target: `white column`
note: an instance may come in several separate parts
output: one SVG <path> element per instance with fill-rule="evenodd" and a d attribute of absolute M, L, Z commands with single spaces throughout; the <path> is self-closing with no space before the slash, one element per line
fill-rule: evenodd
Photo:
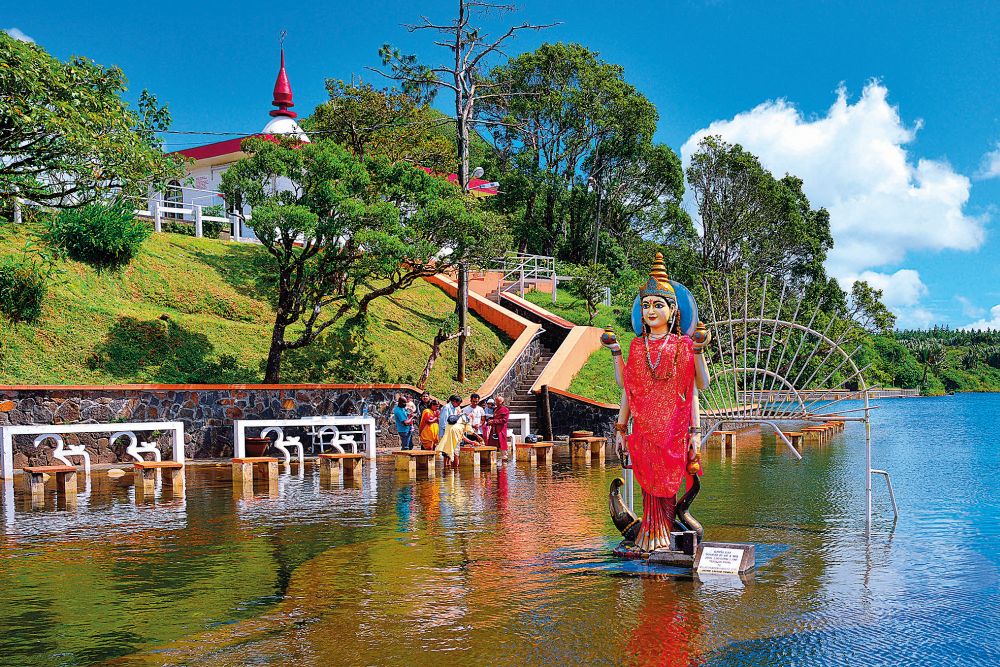
<path fill-rule="evenodd" d="M 8 429 L 0 428 L 0 442 L 2 442 L 2 457 L 0 457 L 0 477 L 7 479 L 12 479 L 14 474 L 13 468 L 12 451 L 12 435 Z"/>
<path fill-rule="evenodd" d="M 161 232 L 162 230 L 160 207 L 158 202 L 154 200 L 150 202 L 150 212 L 153 218 L 155 232 Z"/>
<path fill-rule="evenodd" d="M 202 206 L 200 205 L 193 204 L 192 207 L 194 211 L 195 223 L 195 234 L 196 238 L 203 238 Z"/>
<path fill-rule="evenodd" d="M 183 464 L 185 463 L 184 441 L 184 434 L 183 425 L 180 424 L 173 428 L 173 450 L 175 462 Z"/>
<path fill-rule="evenodd" d="M 13 220 L 14 224 L 21 224 L 23 220 L 22 219 L 22 203 L 20 198 L 15 196 L 13 202 Z"/>

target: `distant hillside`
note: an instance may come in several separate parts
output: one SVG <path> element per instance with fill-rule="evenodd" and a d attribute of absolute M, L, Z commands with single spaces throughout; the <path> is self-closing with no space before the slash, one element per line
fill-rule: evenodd
<path fill-rule="evenodd" d="M 266 287 L 266 254 L 260 246 L 156 233 L 146 242 L 140 255 L 123 271 L 97 271 L 87 265 L 70 261 L 60 263 L 60 272 L 52 281 L 41 321 L 35 325 L 13 325 L 0 315 L 0 384 L 67 384 L 211 382 L 260 382 L 260 363 L 266 356 L 274 314 Z M 351 357 L 336 360 L 347 373 L 375 371 L 372 381 L 415 382 L 425 364 L 439 320 L 454 310 L 454 302 L 440 290 L 422 281 L 392 297 L 374 301 L 368 342 L 361 347 L 356 365 Z M 509 342 L 502 333 L 473 317 L 466 391 L 477 388 L 505 353 Z M 457 362 L 455 341 L 445 344 L 428 383 L 433 393 L 445 395 L 461 387 L 451 380 Z M 353 378 L 306 377 L 333 355 L 316 346 L 283 369 L 284 382 L 309 379 L 333 382 Z M 17 229 L 0 225 L 0 254 L 18 252 L 35 229 L 29 226 Z"/>

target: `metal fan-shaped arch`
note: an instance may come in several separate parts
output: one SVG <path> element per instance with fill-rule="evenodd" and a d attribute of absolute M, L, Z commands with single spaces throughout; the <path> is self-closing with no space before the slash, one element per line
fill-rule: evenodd
<path fill-rule="evenodd" d="M 742 428 L 753 426 L 769 427 L 797 458 L 802 458 L 781 427 L 782 422 L 858 422 L 864 425 L 866 444 L 866 476 L 867 527 L 871 524 L 872 495 L 870 482 L 873 474 L 885 476 L 895 514 L 896 508 L 888 472 L 872 469 L 871 428 L 871 387 L 854 358 L 861 349 L 861 332 L 853 321 L 825 311 L 821 300 L 808 301 L 805 291 L 780 282 L 780 292 L 765 278 L 759 292 L 753 290 L 748 276 L 735 287 L 728 277 L 714 283 L 706 281 L 703 308 L 704 321 L 714 338 L 705 352 L 712 378 L 711 386 L 699 393 L 702 445 L 717 430 L 726 425 Z"/>

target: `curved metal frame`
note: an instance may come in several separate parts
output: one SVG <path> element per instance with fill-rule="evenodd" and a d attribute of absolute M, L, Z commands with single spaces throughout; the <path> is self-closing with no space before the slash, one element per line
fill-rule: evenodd
<path fill-rule="evenodd" d="M 720 363 L 727 356 L 720 336 L 717 340 L 720 362 L 713 365 L 719 367 L 718 374 L 713 373 L 713 380 L 730 375 L 734 377 L 733 386 L 737 406 L 740 402 L 735 378 L 741 373 L 752 374 L 754 388 L 748 393 L 752 398 L 756 385 L 756 376 L 761 375 L 772 378 L 771 386 L 766 392 L 773 392 L 776 380 L 793 393 L 801 413 L 784 417 L 779 413 L 765 410 L 758 414 L 746 409 L 742 414 L 723 415 L 721 410 L 712 416 L 716 421 L 703 437 L 701 444 L 722 424 L 728 422 L 740 424 L 768 424 L 797 458 L 801 457 L 775 422 L 790 420 L 803 421 L 826 421 L 836 414 L 841 415 L 838 420 L 861 422 L 865 428 L 866 506 L 866 532 L 870 532 L 872 520 L 872 474 L 885 476 L 894 514 L 898 519 L 898 512 L 889 472 L 872 469 L 871 423 L 870 413 L 875 407 L 870 404 L 870 388 L 857 365 L 840 343 L 826 335 L 838 317 L 832 317 L 822 333 L 812 327 L 818 312 L 818 303 L 807 325 L 780 318 L 786 288 L 783 284 L 776 317 L 764 317 L 767 283 L 765 278 L 759 317 L 733 317 L 729 278 L 725 278 L 726 298 L 729 309 L 728 318 L 715 320 L 715 309 L 711 286 L 706 283 L 711 311 L 714 321 L 706 323 L 708 328 L 717 336 L 721 327 L 741 325 L 745 328 L 743 358 L 748 356 L 748 332 L 753 324 L 758 327 L 756 354 L 759 353 L 764 327 L 770 326 L 772 340 L 779 328 L 795 329 L 818 341 L 793 382 L 776 371 L 753 367 L 736 367 L 735 362 L 738 357 L 734 337 L 730 334 L 730 349 L 733 365 L 728 369 Z M 863 407 L 838 413 L 817 411 L 831 406 L 843 399 L 838 398 L 810 410 L 796 385 L 809 362 L 819 349 L 820 341 L 831 348 L 804 384 L 812 382 L 817 372 L 833 354 L 839 354 L 840 361 L 822 382 L 826 381 L 846 364 L 850 379 L 856 376 Z M 804 338 L 789 359 L 789 369 L 802 349 Z M 744 314 L 749 312 L 748 284 L 744 300 Z M 800 295 L 792 319 L 798 316 L 803 301 Z M 843 417 L 844 412 L 863 412 L 863 417 Z M 786 349 L 782 350 L 778 365 L 784 361 Z M 766 363 L 770 364 L 773 339 Z M 761 391 L 765 392 L 762 380 Z"/>

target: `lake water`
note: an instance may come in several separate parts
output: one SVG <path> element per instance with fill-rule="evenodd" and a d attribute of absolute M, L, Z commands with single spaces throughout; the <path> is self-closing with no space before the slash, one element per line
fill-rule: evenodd
<path fill-rule="evenodd" d="M 901 515 L 894 525 L 885 485 L 876 478 L 875 522 L 870 537 L 864 534 L 864 444 L 862 426 L 851 425 L 828 446 L 808 445 L 797 462 L 769 437 L 741 434 L 736 457 L 722 461 L 717 447 L 706 451 L 704 489 L 693 508 L 711 539 L 758 543 L 763 564 L 748 578 L 698 577 L 614 559 L 608 554 L 618 539 L 605 507 L 608 487 L 617 467 L 530 469 L 524 464 L 486 473 L 439 471 L 432 479 L 400 479 L 388 458 L 379 458 L 375 484 L 366 470 L 361 486 L 322 486 L 314 469 L 282 476 L 276 498 L 264 487 L 251 499 L 234 498 L 227 468 L 190 467 L 185 497 L 135 505 L 128 477 L 115 481 L 97 474 L 77 510 L 24 510 L 20 489 L 14 514 L 0 534 L 0 665 L 438 665 L 442 664 L 593 665 L 881 665 L 1000 665 L 1000 456 L 994 430 L 1000 415 L 1000 395 L 966 395 L 942 398 L 884 400 L 873 414 L 875 465 L 891 471 Z"/>

